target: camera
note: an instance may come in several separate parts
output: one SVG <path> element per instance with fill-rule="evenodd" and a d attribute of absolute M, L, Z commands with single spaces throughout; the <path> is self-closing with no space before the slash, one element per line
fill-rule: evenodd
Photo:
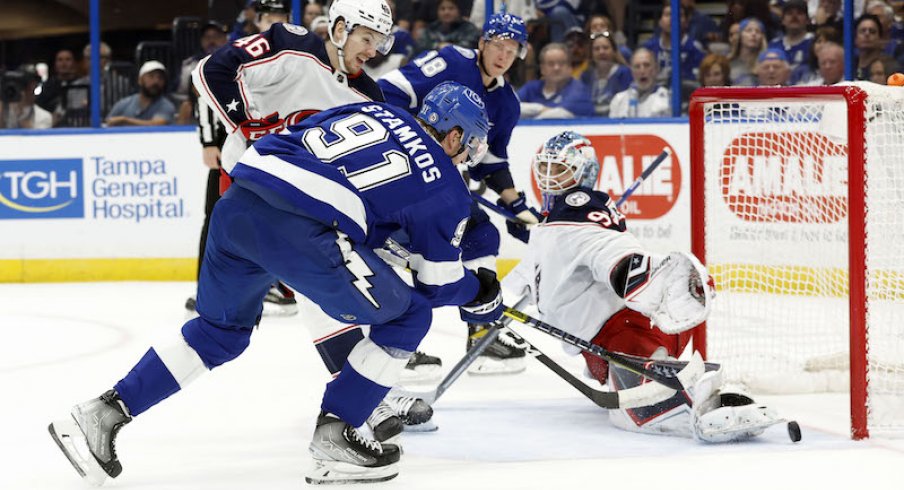
<path fill-rule="evenodd" d="M 8 103 L 21 101 L 24 93 L 30 82 L 41 80 L 35 73 L 27 70 L 12 70 L 0 73 L 0 102 Z"/>

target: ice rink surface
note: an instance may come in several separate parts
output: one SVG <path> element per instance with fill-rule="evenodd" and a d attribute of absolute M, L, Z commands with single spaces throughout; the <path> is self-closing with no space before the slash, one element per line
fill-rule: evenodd
<path fill-rule="evenodd" d="M 390 489 L 471 489 L 644 488 L 686 489 L 855 488 L 884 489 L 901 488 L 904 439 L 877 438 L 854 442 L 848 437 L 847 398 L 838 394 L 762 397 L 758 400 L 777 408 L 782 416 L 800 421 L 804 440 L 792 445 L 783 426 L 775 427 L 753 442 L 712 446 L 684 439 L 627 433 L 611 427 L 606 413 L 539 364 L 529 359 L 527 372 L 514 376 L 486 377 L 463 376 L 435 406 L 438 433 L 405 434 L 400 476 L 391 482 L 351 487 Z M 307 448 L 327 375 L 313 347 L 302 318 L 265 318 L 246 352 L 135 419 L 117 437 L 117 450 L 124 469 L 120 477 L 105 484 L 109 488 L 166 490 L 297 489 L 306 487 L 302 477 L 310 465 Z M 51 420 L 67 416 L 72 405 L 103 393 L 127 372 L 156 339 L 176 334 L 186 318 L 182 305 L 195 286 L 183 283 L 0 284 L 0 386 L 5 394 L 0 409 L 3 432 L 0 489 L 77 489 L 86 487 L 46 432 Z M 421 350 L 442 357 L 446 368 L 453 366 L 464 352 L 466 329 L 453 309 L 440 310 Z M 519 331 L 556 360 L 580 374 L 582 361 L 564 354 L 555 340 L 521 326 Z"/>

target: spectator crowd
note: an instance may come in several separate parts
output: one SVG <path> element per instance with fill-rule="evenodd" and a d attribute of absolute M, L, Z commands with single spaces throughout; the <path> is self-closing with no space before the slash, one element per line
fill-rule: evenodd
<path fill-rule="evenodd" d="M 648 20 L 653 32 L 639 36 L 625 28 L 627 0 L 495 0 L 528 22 L 529 51 L 505 76 L 518 91 L 523 119 L 590 117 L 660 117 L 673 115 L 671 93 L 672 49 L 679 49 L 680 98 L 685 106 L 692 90 L 704 86 L 758 86 L 829 85 L 843 80 L 846 56 L 853 60 L 854 79 L 884 84 L 890 74 L 900 71 L 904 56 L 904 0 L 856 0 L 852 53 L 844 53 L 842 0 L 745 0 L 709 1 L 681 0 L 679 12 L 672 12 L 670 0 L 659 1 L 658 12 Z M 196 123 L 189 74 L 199 61 L 219 47 L 291 18 L 288 12 L 263 12 L 253 0 L 237 13 L 232 27 L 211 20 L 194 25 L 199 40 L 194 53 L 182 60 L 155 59 L 152 50 L 131 59 L 117 56 L 106 42 L 100 44 L 101 110 L 105 126 L 187 124 Z M 0 128 L 40 128 L 88 126 L 92 60 L 90 45 L 81 50 L 59 49 L 52 60 L 24 65 L 0 74 Z M 376 79 L 423 54 L 451 44 L 467 50 L 477 47 L 485 12 L 483 1 L 465 0 L 390 0 L 395 20 L 393 51 L 370 60 L 364 69 Z M 327 7 L 318 0 L 307 0 L 300 18 L 307 29 L 327 40 Z M 677 15 L 680 32 L 678 47 L 672 47 L 672 15 Z"/>

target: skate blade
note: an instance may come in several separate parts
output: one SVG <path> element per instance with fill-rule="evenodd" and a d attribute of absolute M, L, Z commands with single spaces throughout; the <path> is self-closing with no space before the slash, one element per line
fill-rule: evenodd
<path fill-rule="evenodd" d="M 106 480 L 108 476 L 89 450 L 87 442 L 81 430 L 72 418 L 55 421 L 48 426 L 49 433 L 60 449 L 82 478 L 92 486 L 101 486 Z"/>
<path fill-rule="evenodd" d="M 432 419 L 420 424 L 410 425 L 404 425 L 403 432 L 434 432 L 438 430 L 438 426 Z"/>
<path fill-rule="evenodd" d="M 425 366 L 419 366 L 414 369 L 403 369 L 400 377 L 399 384 L 405 385 L 410 384 L 428 384 L 439 380 L 442 374 L 442 370 L 441 366 L 435 365 L 429 365 Z"/>
<path fill-rule="evenodd" d="M 314 485 L 370 483 L 388 481 L 398 476 L 398 462 L 386 466 L 373 468 L 358 466 L 343 462 L 333 461 L 315 460 L 315 467 L 305 477 L 306 483 Z"/>
<path fill-rule="evenodd" d="M 481 356 L 471 365 L 467 371 L 469 375 L 483 376 L 484 375 L 504 375 L 517 374 L 526 370 L 525 358 L 516 358 L 503 360 L 499 360 L 483 356 Z"/>

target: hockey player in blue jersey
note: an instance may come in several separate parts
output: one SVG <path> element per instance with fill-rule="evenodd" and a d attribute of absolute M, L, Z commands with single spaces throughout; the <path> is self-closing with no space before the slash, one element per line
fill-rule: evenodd
<path fill-rule="evenodd" d="M 288 131 L 263 138 L 243 154 L 233 171 L 235 182 L 217 204 L 212 215 L 207 248 L 199 280 L 198 317 L 188 321 L 169 341 L 153 346 L 113 389 L 72 409 L 72 417 L 52 423 L 48 430 L 80 475 L 96 485 L 122 472 L 113 441 L 121 427 L 209 370 L 233 359 L 244 351 L 262 311 L 261 301 L 274 279 L 280 279 L 314 301 L 333 318 L 346 323 L 367 322 L 371 332 L 353 348 L 337 378 L 327 384 L 310 449 L 316 466 L 306 479 L 312 483 L 342 483 L 385 480 L 396 476 L 400 452 L 397 445 L 376 442 L 359 429 L 393 384 L 430 326 L 432 307 L 459 304 L 463 320 L 488 323 L 502 316 L 500 287 L 492 270 L 472 272 L 461 265 L 459 245 L 468 219 L 471 198 L 455 164 L 479 160 L 486 150 L 487 118 L 480 96 L 460 85 L 449 82 L 428 93 L 417 118 L 394 106 L 370 102 L 348 105 L 316 114 Z M 374 252 L 396 230 L 409 236 L 413 286 L 409 285 Z"/>
<path fill-rule="evenodd" d="M 523 242 L 527 242 L 528 232 L 525 224 L 536 224 L 540 215 L 527 204 L 524 194 L 516 189 L 509 169 L 507 149 L 513 129 L 520 116 L 520 105 L 514 89 L 502 77 L 511 67 L 516 57 L 522 58 L 526 55 L 528 37 L 524 22 L 520 17 L 499 11 L 486 21 L 477 50 L 449 46 L 436 51 L 430 51 L 397 70 L 389 73 L 378 81 L 388 102 L 405 108 L 410 112 L 416 113 L 424 97 L 433 87 L 447 80 L 455 80 L 471 88 L 485 100 L 491 127 L 488 139 L 489 151 L 479 165 L 468 169 L 471 179 L 482 181 L 500 196 L 499 203 L 519 218 L 524 224 L 507 222 L 508 232 Z M 495 259 L 499 252 L 500 236 L 484 211 L 474 204 L 470 221 L 462 245 L 463 259 L 470 268 L 485 267 L 495 269 Z M 524 370 L 525 348 L 506 334 L 501 334 L 497 340 L 469 369 L 472 374 L 516 373 Z M 485 326 L 469 325 L 468 349 L 486 333 Z"/>

